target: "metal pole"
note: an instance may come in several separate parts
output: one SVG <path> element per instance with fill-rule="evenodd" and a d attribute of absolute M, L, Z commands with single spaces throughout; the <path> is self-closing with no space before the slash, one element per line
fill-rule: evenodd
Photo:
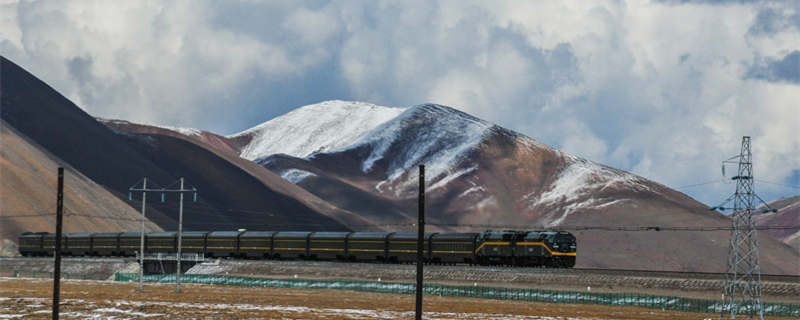
<path fill-rule="evenodd" d="M 180 286 L 181 280 L 181 270 L 182 248 L 181 249 L 182 241 L 182 224 L 183 208 L 183 204 L 184 192 L 183 194 L 184 186 L 184 179 L 182 176 L 180 179 L 180 193 L 179 216 L 179 221 L 177 251 L 177 267 L 176 288 L 175 292 L 181 292 Z"/>
<path fill-rule="evenodd" d="M 418 214 L 418 230 L 417 253 L 417 268 L 416 272 L 417 277 L 416 288 L 416 301 L 415 320 L 422 320 L 422 305 L 423 285 L 424 237 L 424 226 L 425 222 L 424 215 L 424 200 L 425 182 L 424 173 L 425 169 L 424 165 L 419 165 L 419 181 Z"/>
<path fill-rule="evenodd" d="M 54 256 L 54 273 L 53 294 L 52 315 L 52 319 L 56 320 L 59 319 L 60 282 L 61 258 L 61 245 L 62 231 L 63 209 L 63 189 L 64 171 L 63 167 L 58 167 L 57 200 L 57 213 Z"/>
<path fill-rule="evenodd" d="M 141 222 L 140 245 L 140 249 L 139 253 L 140 259 L 139 282 L 139 290 L 143 290 L 143 273 L 144 265 L 143 261 L 144 253 L 144 243 L 145 245 L 144 238 L 145 238 L 144 234 L 145 218 L 146 198 L 147 178 L 145 177 L 143 181 L 142 196 L 142 209 Z"/>

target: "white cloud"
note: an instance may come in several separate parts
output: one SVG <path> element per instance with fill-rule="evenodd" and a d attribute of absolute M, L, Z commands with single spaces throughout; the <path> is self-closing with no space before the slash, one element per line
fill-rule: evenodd
<path fill-rule="evenodd" d="M 738 152 L 741 135 L 753 136 L 756 175 L 771 181 L 800 184 L 798 85 L 746 77 L 753 66 L 780 60 L 800 48 L 800 9 L 793 3 L 682 4 L 632 0 L 624 2 L 404 1 L 312 3 L 208 2 L 87 2 L 33 1 L 0 3 L 0 53 L 33 72 L 92 114 L 146 122 L 190 126 L 232 133 L 304 104 L 335 98 L 360 100 L 386 105 L 405 105 L 432 102 L 454 106 L 580 156 L 625 169 L 675 187 L 719 178 L 719 161 Z M 721 199 L 731 188 L 725 184 L 684 190 L 706 203 Z M 793 194 L 798 190 L 764 185 L 772 197 Z"/>

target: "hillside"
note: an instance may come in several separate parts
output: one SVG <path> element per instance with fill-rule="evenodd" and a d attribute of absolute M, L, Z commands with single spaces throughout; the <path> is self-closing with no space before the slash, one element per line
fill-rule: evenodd
<path fill-rule="evenodd" d="M 379 230 L 371 222 L 353 213 L 334 206 L 251 161 L 239 157 L 237 147 L 230 139 L 203 130 L 145 125 L 119 120 L 97 119 L 103 124 L 122 136 L 162 142 L 155 147 L 141 144 L 144 153 L 158 155 L 168 154 L 172 161 L 181 161 L 181 159 L 206 159 L 213 158 L 213 164 L 209 163 L 207 167 L 195 173 L 193 182 L 206 181 L 210 175 L 219 178 L 211 185 L 215 188 L 226 188 L 230 190 L 240 188 L 244 190 L 237 194 L 238 200 L 226 204 L 230 206 L 264 199 L 272 201 L 277 198 L 286 197 L 293 199 L 339 223 L 363 230 Z M 279 223 L 286 225 L 280 228 L 291 228 L 300 229 L 323 223 L 308 216 L 309 221 L 298 225 L 285 221 L 272 221 L 268 224 L 252 225 L 261 229 L 276 228 Z M 209 216 L 208 219 L 212 220 L 215 213 L 201 206 L 194 209 Z M 225 228 L 236 227 L 235 222 L 221 222 L 217 222 L 218 227 Z M 297 210 L 284 209 L 284 216 L 293 213 Z M 240 180 L 220 181 L 238 175 Z M 207 227 L 214 226 L 213 221 L 201 224 Z M 227 168 L 228 173 L 215 173 L 223 168 Z M 212 190 L 212 193 L 220 193 L 222 190 Z M 265 202 L 260 206 L 269 206 Z M 197 153 L 204 154 L 197 158 Z M 302 215 L 302 211 L 296 213 Z"/>
<path fill-rule="evenodd" d="M 772 213 L 760 214 L 756 220 L 757 226 L 800 226 L 800 195 L 795 197 L 783 198 L 769 203 L 769 207 L 779 211 L 776 213 Z M 800 229 L 773 229 L 761 231 L 764 233 L 795 248 L 798 251 L 800 251 Z"/>
<path fill-rule="evenodd" d="M 79 172 L 26 138 L 7 123 L 0 121 L 0 198 L 0 255 L 12 256 L 17 254 L 16 245 L 18 235 L 23 232 L 55 232 L 55 218 L 57 175 L 57 167 L 65 166 L 64 199 L 65 216 L 63 222 L 63 232 L 106 232 L 140 230 L 140 213 Z M 162 229 L 147 219 L 146 230 L 161 231 Z"/>
<path fill-rule="evenodd" d="M 432 227 L 441 230 L 483 230 L 487 228 L 564 229 L 653 226 L 668 227 L 703 226 L 730 226 L 728 218 L 681 193 L 639 176 L 563 153 L 523 135 L 487 122 L 449 107 L 429 104 L 408 108 L 389 121 L 358 124 L 362 130 L 350 144 L 325 145 L 324 139 L 305 139 L 319 143 L 306 145 L 303 150 L 329 150 L 305 155 L 292 149 L 270 149 L 275 155 L 254 158 L 263 166 L 339 207 L 364 214 L 371 219 L 385 223 L 413 223 L 416 212 L 416 166 L 426 164 L 428 220 Z M 584 230 L 576 232 L 580 246 L 578 266 L 593 267 L 703 271 L 724 271 L 729 232 L 620 231 Z M 797 253 L 783 244 L 762 235 L 762 269 L 766 273 L 800 273 L 800 266 L 786 262 L 798 258 Z M 334 115 L 342 103 L 332 102 L 326 105 Z M 280 117 L 256 127 L 269 127 L 271 123 L 289 121 Z M 314 123 L 293 115 L 290 123 Z M 346 123 L 348 118 L 343 117 L 326 123 Z M 254 144 L 243 149 L 259 149 Z M 304 132 L 315 132 L 314 128 L 306 128 Z M 299 115 L 305 107 L 293 112 Z"/>
<path fill-rule="evenodd" d="M 127 201 L 129 188 L 144 177 L 165 187 L 182 177 L 199 190 L 197 203 L 191 203 L 186 210 L 188 229 L 227 229 L 250 228 L 288 230 L 303 226 L 313 229 L 327 229 L 346 230 L 345 226 L 294 197 L 281 192 L 281 188 L 297 188 L 290 185 L 273 186 L 265 184 L 246 171 L 212 152 L 195 144 L 168 136 L 116 133 L 94 119 L 39 79 L 3 57 L 1 69 L 3 96 L 1 110 L 2 119 L 46 150 L 84 174 L 93 181 L 108 188 L 118 198 Z M 178 212 L 174 197 L 165 202 L 148 201 L 154 222 L 166 229 L 175 229 Z M 132 201 L 133 207 L 140 204 L 136 201 Z M 150 199 L 159 199 L 154 193 Z"/>

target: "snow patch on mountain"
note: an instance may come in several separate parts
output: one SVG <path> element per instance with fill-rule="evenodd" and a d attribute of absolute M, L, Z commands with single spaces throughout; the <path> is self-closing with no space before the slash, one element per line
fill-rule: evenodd
<path fill-rule="evenodd" d="M 450 182 L 461 176 L 474 171 L 478 169 L 477 165 L 472 167 L 468 168 L 451 173 L 448 174 L 438 181 L 426 189 L 429 191 L 442 187 L 446 185 Z"/>
<path fill-rule="evenodd" d="M 486 198 L 485 198 L 480 201 L 479 201 L 472 206 L 467 209 L 469 210 L 473 210 L 482 209 L 488 206 L 495 206 L 497 205 L 497 201 L 495 197 L 494 196 L 490 196 Z"/>
<path fill-rule="evenodd" d="M 314 173 L 298 169 L 289 169 L 281 173 L 281 177 L 295 184 L 299 183 L 305 179 L 309 177 L 317 176 Z"/>
<path fill-rule="evenodd" d="M 160 128 L 177 132 L 186 136 L 201 136 L 202 132 L 201 130 L 193 128 L 174 127 L 170 126 L 160 125 L 152 125 L 159 128 Z"/>
<path fill-rule="evenodd" d="M 476 192 L 481 192 L 485 191 L 485 188 L 481 186 L 474 186 L 466 190 L 457 196 L 456 198 L 460 198 L 465 196 L 471 193 Z"/>
<path fill-rule="evenodd" d="M 617 204 L 629 199 L 601 199 L 589 198 L 587 200 L 570 204 L 564 207 L 564 211 L 560 214 L 556 213 L 552 213 L 544 219 L 544 227 L 554 227 L 562 224 L 568 216 L 580 209 L 588 209 L 586 208 L 598 209 Z"/>
<path fill-rule="evenodd" d="M 286 114 L 239 133 L 227 137 L 234 138 L 246 135 L 253 135 L 252 139 L 242 150 L 240 155 L 245 159 L 254 160 L 281 153 L 296 157 L 305 158 L 315 153 L 326 152 L 348 146 L 367 132 L 392 119 L 406 110 L 405 108 L 386 107 L 362 102 L 354 102 L 334 100 L 306 106 L 294 110 Z"/>
<path fill-rule="evenodd" d="M 392 155 L 386 173 L 390 182 L 400 177 L 412 167 L 422 163 L 426 165 L 427 176 L 434 178 L 452 171 L 467 152 L 477 146 L 488 134 L 494 125 L 449 107 L 431 104 L 426 104 L 413 107 L 364 135 L 351 145 L 337 151 L 342 151 L 369 145 L 371 152 L 362 164 L 362 172 L 369 172 L 376 162 L 386 157 L 386 153 L 397 143 L 402 148 L 401 153 Z"/>
<path fill-rule="evenodd" d="M 202 136 L 202 130 L 193 128 L 176 127 L 163 125 L 145 125 L 139 124 L 124 120 L 112 119 L 107 119 L 99 117 L 94 118 L 101 123 L 106 124 L 125 126 L 150 126 L 172 131 L 179 133 L 186 136 Z"/>
<path fill-rule="evenodd" d="M 650 190 L 645 184 L 646 180 L 641 177 L 622 171 L 603 166 L 587 160 L 570 156 L 569 165 L 561 171 L 557 179 L 549 190 L 543 193 L 534 201 L 530 203 L 529 208 L 533 208 L 537 206 L 558 203 L 566 203 L 574 201 L 590 193 L 602 191 L 608 187 L 617 186 L 624 186 L 636 191 Z"/>

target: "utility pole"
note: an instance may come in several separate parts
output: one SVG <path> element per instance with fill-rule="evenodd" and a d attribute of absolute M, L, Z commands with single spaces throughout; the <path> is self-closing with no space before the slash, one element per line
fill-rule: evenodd
<path fill-rule="evenodd" d="M 737 182 L 735 194 L 726 201 L 734 200 L 733 208 L 725 208 L 724 204 L 710 209 L 732 209 L 732 227 L 729 247 L 725 281 L 722 298 L 723 307 L 721 311 L 721 318 L 727 313 L 731 319 L 736 319 L 739 313 L 745 314 L 751 319 L 763 319 L 762 292 L 760 273 L 758 240 L 754 217 L 756 213 L 755 206 L 756 199 L 760 199 L 755 193 L 753 184 L 751 143 L 749 136 L 743 136 L 740 154 L 723 162 L 723 174 L 725 163 L 738 163 L 738 174 L 731 179 Z M 763 210 L 765 212 L 778 212 L 770 208 Z M 732 160 L 738 158 L 738 162 Z"/>
<path fill-rule="evenodd" d="M 181 271 L 182 249 L 182 231 L 183 209 L 183 201 L 184 195 L 183 191 L 184 187 L 184 179 L 182 176 L 180 179 L 180 191 L 179 218 L 178 236 L 177 249 L 177 269 L 176 284 L 176 288 L 175 292 L 180 294 L 181 290 L 180 288 L 181 278 Z"/>
<path fill-rule="evenodd" d="M 57 212 L 55 241 L 54 254 L 54 273 L 53 294 L 52 315 L 52 319 L 56 320 L 59 319 L 60 282 L 61 268 L 61 249 L 63 213 L 63 193 L 64 171 L 64 167 L 59 167 L 58 170 L 57 199 Z"/>
<path fill-rule="evenodd" d="M 422 320 L 423 282 L 424 245 L 424 229 L 425 225 L 424 210 L 425 173 L 425 165 L 419 165 L 419 185 L 418 208 L 418 230 L 417 253 L 417 268 L 416 272 L 417 277 L 416 286 L 416 301 L 415 320 Z"/>
<path fill-rule="evenodd" d="M 182 235 L 183 205 L 184 193 L 189 192 L 194 192 L 194 197 L 193 201 L 197 202 L 197 190 L 193 187 L 189 189 L 185 188 L 183 176 L 179 179 L 180 183 L 180 189 L 158 188 L 147 188 L 147 178 L 145 177 L 141 188 L 137 188 L 138 183 L 129 188 L 129 192 L 142 191 L 142 207 L 141 226 L 142 230 L 141 235 L 140 263 L 139 284 L 139 290 L 143 288 L 144 251 L 144 223 L 146 203 L 146 196 L 147 192 L 161 192 L 161 202 L 165 201 L 164 193 L 171 192 L 178 192 L 180 197 L 179 212 L 179 221 L 176 262 L 177 269 L 176 280 L 176 288 L 175 292 L 181 292 L 180 288 L 181 274 L 182 246 Z M 129 199 L 132 199 L 132 194 L 129 194 Z M 170 186 L 175 185 L 175 181 Z"/>
<path fill-rule="evenodd" d="M 140 291 L 143 290 L 143 286 L 144 252 L 144 243 L 145 234 L 144 230 L 145 222 L 146 198 L 147 180 L 146 176 L 143 178 L 142 195 L 142 207 L 141 212 L 142 212 L 140 220 L 141 221 L 140 242 L 140 248 L 139 255 L 140 259 L 139 282 L 138 288 Z"/>

